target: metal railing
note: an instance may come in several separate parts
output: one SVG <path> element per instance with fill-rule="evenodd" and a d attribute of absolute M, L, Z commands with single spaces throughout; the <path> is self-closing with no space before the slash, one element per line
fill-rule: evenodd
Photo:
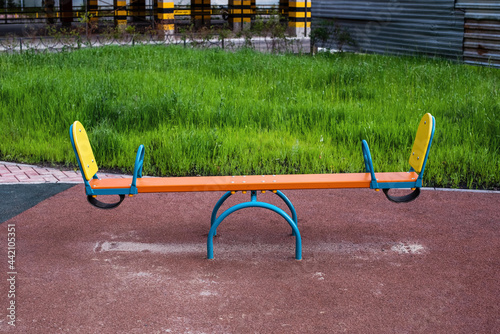
<path fill-rule="evenodd" d="M 310 38 L 277 37 L 267 36 L 229 37 L 224 38 L 216 34 L 189 32 L 182 34 L 166 35 L 153 31 L 139 34 L 99 34 L 87 36 L 83 35 L 63 35 L 43 37 L 17 37 L 13 36 L 0 38 L 0 52 L 12 53 L 35 52 L 61 52 L 87 48 L 114 45 L 124 46 L 149 45 L 179 45 L 192 48 L 217 48 L 226 50 L 253 49 L 261 52 L 280 53 L 310 53 Z"/>

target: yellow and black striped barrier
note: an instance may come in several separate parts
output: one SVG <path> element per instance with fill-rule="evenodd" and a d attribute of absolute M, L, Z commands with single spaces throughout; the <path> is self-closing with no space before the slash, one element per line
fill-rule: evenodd
<path fill-rule="evenodd" d="M 239 30 L 244 28 L 245 24 L 251 24 L 251 18 L 254 13 L 251 6 L 251 0 L 229 0 L 229 23 L 231 27 L 235 30 Z"/>
<path fill-rule="evenodd" d="M 191 0 L 191 16 L 194 23 L 197 27 L 204 25 L 209 26 L 211 22 L 211 17 L 212 13 L 211 2 L 210 0 Z"/>
<path fill-rule="evenodd" d="M 256 6 L 256 0 L 228 0 L 228 6 L 211 6 L 211 0 L 191 0 L 191 5 L 175 6 L 173 0 L 155 0 L 153 4 L 146 5 L 146 0 L 114 0 L 110 5 L 99 6 L 98 0 L 88 0 L 84 8 L 85 12 L 70 10 L 74 7 L 65 6 L 72 1 L 61 0 L 64 5 L 57 10 L 52 4 L 55 0 L 45 0 L 45 6 L 43 12 L 34 10 L 30 12 L 12 12 L 12 20 L 21 20 L 36 19 L 54 23 L 60 22 L 69 27 L 73 22 L 84 19 L 85 22 L 95 24 L 99 21 L 106 23 L 113 22 L 118 27 L 124 27 L 128 24 L 132 24 L 141 22 L 147 24 L 154 18 L 158 28 L 165 31 L 174 31 L 175 21 L 177 15 L 179 25 L 185 25 L 189 16 L 196 26 L 215 24 L 221 24 L 221 19 L 228 22 L 233 29 L 238 30 L 248 28 L 256 15 L 262 15 L 264 19 L 268 19 L 268 15 L 274 16 L 280 14 L 287 22 L 288 30 L 293 35 L 295 31 L 300 34 L 311 26 L 311 0 L 303 1 L 297 1 L 279 0 L 279 6 Z"/>
<path fill-rule="evenodd" d="M 87 3 L 87 13 L 89 16 L 91 22 L 97 22 L 98 18 L 98 0 L 88 0 Z"/>
<path fill-rule="evenodd" d="M 128 15 L 126 8 L 126 0 L 114 0 L 114 18 L 115 26 L 118 27 L 122 27 L 126 26 L 127 22 L 127 13 Z"/>
<path fill-rule="evenodd" d="M 311 26 L 311 0 L 307 1 L 290 1 L 288 8 L 288 20 L 289 32 L 297 36 L 302 35 L 307 35 L 307 31 Z"/>
<path fill-rule="evenodd" d="M 158 20 L 158 28 L 166 33 L 174 33 L 174 2 L 170 0 L 166 1 L 162 0 L 158 0 L 157 18 Z"/>

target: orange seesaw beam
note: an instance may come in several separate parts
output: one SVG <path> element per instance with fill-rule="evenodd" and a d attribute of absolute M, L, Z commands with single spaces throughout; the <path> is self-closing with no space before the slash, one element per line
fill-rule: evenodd
<path fill-rule="evenodd" d="M 370 188 L 371 173 L 343 173 L 341 174 L 311 174 L 289 175 L 262 175 L 240 176 L 219 176 L 197 177 L 145 177 L 137 179 L 136 184 L 139 193 L 168 192 L 187 192 L 220 191 L 282 190 L 297 189 L 323 189 L 346 188 Z M 119 179 L 113 178 L 111 179 L 93 179 L 88 182 L 92 189 L 105 189 L 130 188 L 133 178 L 125 178 Z M 376 178 L 379 183 L 390 182 L 414 182 L 419 175 L 414 172 L 391 172 L 387 173 L 375 173 Z"/>

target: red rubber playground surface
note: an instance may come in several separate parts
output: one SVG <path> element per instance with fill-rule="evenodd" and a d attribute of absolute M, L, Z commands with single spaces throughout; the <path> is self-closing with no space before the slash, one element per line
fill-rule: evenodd
<path fill-rule="evenodd" d="M 223 193 L 183 193 L 143 194 L 128 198 L 115 210 L 98 210 L 87 203 L 83 184 L 75 184 L 0 224 L 0 332 L 28 333 L 500 333 L 500 192 L 464 192 L 423 189 L 419 198 L 408 204 L 396 204 L 388 201 L 382 193 L 364 189 L 285 191 L 297 210 L 303 245 L 303 261 L 294 260 L 294 239 L 287 224 L 277 214 L 261 209 L 241 210 L 228 217 L 220 226 L 214 243 L 215 260 L 206 260 L 206 241 L 212 207 Z M 7 238 L 8 226 L 15 229 L 15 286 L 10 285 Z M 224 208 L 250 198 L 238 192 L 224 204 Z M 268 192 L 258 198 L 285 208 L 275 195 Z M 9 302 L 15 299 L 15 328 L 9 324 Z M 16 299 L 8 297 L 13 288 Z"/>

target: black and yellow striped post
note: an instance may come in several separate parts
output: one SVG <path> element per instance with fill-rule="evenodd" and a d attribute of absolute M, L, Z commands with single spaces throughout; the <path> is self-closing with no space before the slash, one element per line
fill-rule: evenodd
<path fill-rule="evenodd" d="M 289 0 L 279 0 L 279 10 L 280 22 L 284 23 L 288 21 L 289 5 Z"/>
<path fill-rule="evenodd" d="M 204 26 L 211 26 L 211 0 L 191 0 L 191 16 L 194 26 L 197 28 Z"/>
<path fill-rule="evenodd" d="M 73 21 L 73 4 L 72 0 L 61 0 L 60 3 L 60 13 L 61 21 L 62 25 L 66 27 L 71 26 L 71 22 Z"/>
<path fill-rule="evenodd" d="M 89 20 L 88 24 L 97 24 L 98 18 L 98 0 L 87 0 L 87 13 Z"/>
<path fill-rule="evenodd" d="M 114 21 L 115 27 L 120 28 L 125 28 L 127 24 L 127 15 L 126 0 L 114 0 Z"/>
<path fill-rule="evenodd" d="M 146 1 L 144 0 L 130 0 L 130 9 L 133 22 L 138 23 L 142 23 L 146 22 Z"/>
<path fill-rule="evenodd" d="M 157 29 L 167 34 L 173 34 L 175 26 L 174 25 L 174 2 L 171 0 L 157 0 Z"/>
<path fill-rule="evenodd" d="M 306 37 L 310 34 L 311 20 L 311 0 L 299 1 L 293 1 L 289 0 L 288 17 L 288 31 L 290 35 L 300 37 Z"/>
<path fill-rule="evenodd" d="M 251 23 L 252 10 L 251 5 L 251 0 L 229 0 L 229 22 L 230 26 L 234 31 L 238 31 L 249 28 Z"/>

